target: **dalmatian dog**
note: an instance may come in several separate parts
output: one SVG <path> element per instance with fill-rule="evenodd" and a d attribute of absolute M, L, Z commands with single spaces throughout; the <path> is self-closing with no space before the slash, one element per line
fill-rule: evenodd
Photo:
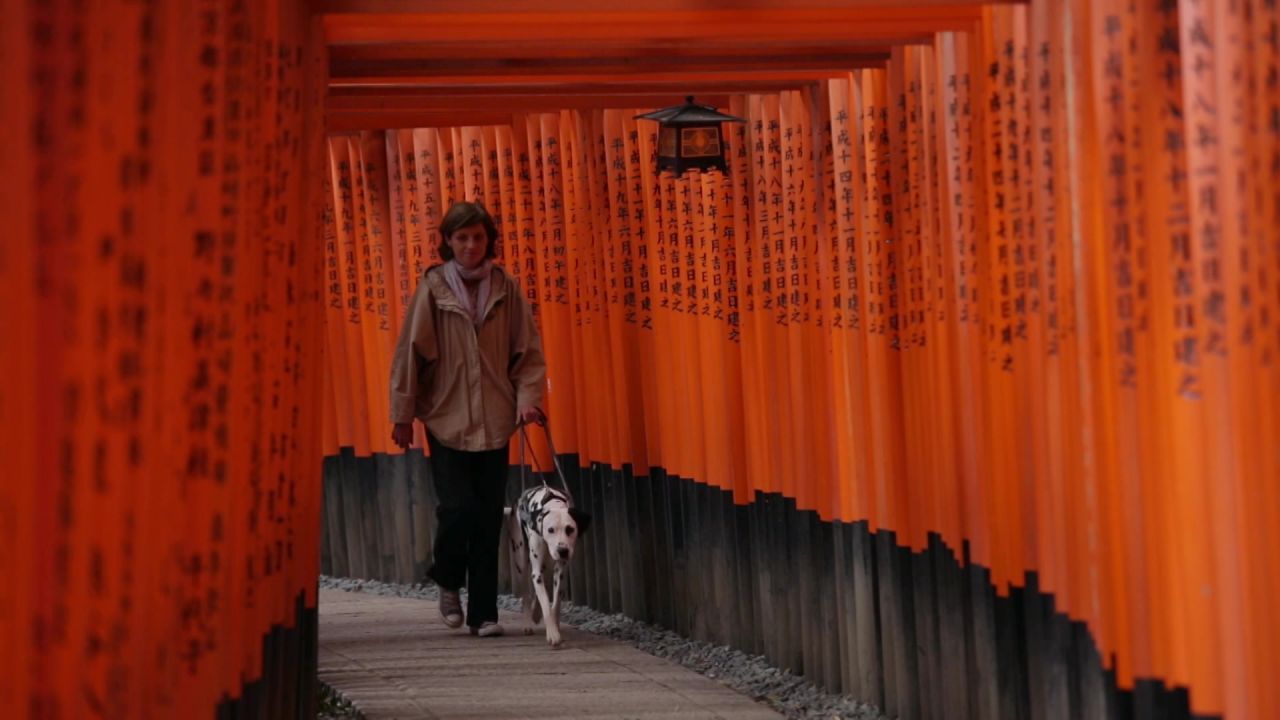
<path fill-rule="evenodd" d="M 571 561 L 578 538 L 590 526 L 590 514 L 573 507 L 567 494 L 548 486 L 534 486 L 525 491 L 518 500 L 514 512 L 508 512 L 508 535 L 510 544 L 513 585 L 521 595 L 525 619 L 525 634 L 531 634 L 540 618 L 545 621 L 547 643 L 554 649 L 562 643 L 559 617 L 563 573 Z M 549 593 L 547 586 L 548 571 L 553 574 L 553 584 Z"/>

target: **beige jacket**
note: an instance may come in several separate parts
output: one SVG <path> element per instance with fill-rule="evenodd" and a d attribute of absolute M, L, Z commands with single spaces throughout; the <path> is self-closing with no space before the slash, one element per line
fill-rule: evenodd
<path fill-rule="evenodd" d="M 439 266 L 426 271 L 409 306 L 392 359 L 390 391 L 390 422 L 405 423 L 419 417 L 429 431 L 447 447 L 467 451 L 492 450 L 507 444 L 516 427 L 518 406 L 542 407 L 546 370 L 537 328 L 517 282 L 495 265 L 483 323 L 478 330 L 455 297 Z"/>

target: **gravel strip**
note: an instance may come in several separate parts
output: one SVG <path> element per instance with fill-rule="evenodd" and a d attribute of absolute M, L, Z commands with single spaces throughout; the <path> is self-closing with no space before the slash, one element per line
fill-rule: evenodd
<path fill-rule="evenodd" d="M 771 666 L 763 656 L 752 656 L 729 647 L 689 639 L 667 630 L 617 614 L 607 614 L 565 601 L 561 613 L 562 621 L 580 630 L 626 642 L 645 652 L 680 664 L 771 707 L 789 718 L 817 719 L 888 720 L 877 708 L 848 696 L 829 693 L 790 672 Z M 320 587 L 330 589 L 427 600 L 436 600 L 439 592 L 434 584 L 403 585 L 367 580 L 321 576 Z M 498 604 L 501 609 L 520 612 L 520 599 L 507 595 L 499 595 Z"/>
<path fill-rule="evenodd" d="M 318 697 L 317 720 L 365 720 L 365 716 L 336 688 L 323 681 L 318 681 Z"/>

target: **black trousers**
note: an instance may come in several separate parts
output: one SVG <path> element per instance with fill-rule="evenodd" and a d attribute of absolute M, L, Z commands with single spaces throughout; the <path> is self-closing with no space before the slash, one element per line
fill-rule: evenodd
<path fill-rule="evenodd" d="M 433 564 L 426 575 L 444 589 L 456 590 L 465 585 L 468 589 L 467 625 L 478 628 L 484 621 L 498 621 L 497 594 L 499 549 L 508 467 L 508 446 L 489 451 L 469 452 L 446 447 L 428 433 L 431 466 L 438 502 Z"/>

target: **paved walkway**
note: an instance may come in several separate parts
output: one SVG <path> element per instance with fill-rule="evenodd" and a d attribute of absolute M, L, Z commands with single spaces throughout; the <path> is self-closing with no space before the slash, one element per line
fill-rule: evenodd
<path fill-rule="evenodd" d="M 319 603 L 319 675 L 322 680 L 341 691 L 370 720 L 389 718 L 642 718 L 764 720 L 782 715 L 700 674 L 616 641 L 564 627 L 564 645 L 556 651 L 547 647 L 543 634 L 523 635 L 520 615 L 503 612 L 501 620 L 509 635 L 483 639 L 443 626 L 432 601 L 321 589 Z"/>

